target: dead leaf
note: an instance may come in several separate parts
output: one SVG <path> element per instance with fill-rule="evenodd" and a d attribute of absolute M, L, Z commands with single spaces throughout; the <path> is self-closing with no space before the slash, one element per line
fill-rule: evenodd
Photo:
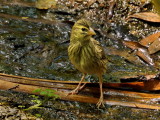
<path fill-rule="evenodd" d="M 143 46 L 138 43 L 139 42 L 127 41 L 123 41 L 123 44 L 128 47 L 132 49 L 133 50 L 143 47 Z"/>
<path fill-rule="evenodd" d="M 160 38 L 159 38 L 153 42 L 149 47 L 148 50 L 150 54 L 156 53 L 156 52 L 160 50 Z"/>
<path fill-rule="evenodd" d="M 145 73 L 144 75 L 140 75 L 130 76 L 124 76 L 120 79 L 123 84 L 125 81 L 130 81 L 132 78 L 132 81 L 147 81 L 153 79 L 157 79 L 160 75 L 158 74 L 148 74 L 146 75 Z"/>
<path fill-rule="evenodd" d="M 149 54 L 148 50 L 146 49 L 148 48 L 146 48 L 137 42 L 127 41 L 123 41 L 123 44 L 132 49 L 133 50 L 137 50 L 136 53 L 136 55 L 140 57 L 142 59 L 147 63 L 150 65 L 154 65 L 154 64 L 153 60 Z"/>
<path fill-rule="evenodd" d="M 140 19 L 151 22 L 160 22 L 160 16 L 158 14 L 150 12 L 143 12 L 139 13 L 136 13 L 132 15 L 129 16 L 130 19 L 131 17 Z"/>
<path fill-rule="evenodd" d="M 160 80 L 158 79 L 152 79 L 142 82 L 130 82 L 126 83 L 128 82 L 124 83 L 107 83 L 110 85 L 107 85 L 113 88 L 125 88 L 127 86 L 129 88 L 131 88 L 135 90 L 144 90 L 151 91 L 160 90 Z"/>
<path fill-rule="evenodd" d="M 160 37 L 160 32 L 156 32 L 158 33 L 155 33 L 151 35 L 150 35 L 147 37 L 141 40 L 139 43 L 144 46 L 149 47 L 149 45 Z"/>
<path fill-rule="evenodd" d="M 132 63 L 136 65 L 144 65 L 144 63 L 136 54 L 136 52 L 131 52 L 133 53 L 129 53 L 125 56 L 124 57 L 127 61 Z"/>
<path fill-rule="evenodd" d="M 143 48 L 138 48 L 137 52 L 136 53 L 139 57 L 143 59 L 144 61 L 150 65 L 154 65 L 154 64 L 153 60 L 149 54 L 147 49 Z"/>
<path fill-rule="evenodd" d="M 117 55 L 122 57 L 127 61 L 134 64 L 139 65 L 141 65 L 145 63 L 137 56 L 135 52 L 132 52 L 131 54 L 130 50 L 121 50 L 115 49 L 109 48 L 111 49 L 107 49 L 109 50 L 111 55 Z"/>
<path fill-rule="evenodd" d="M 37 0 L 35 3 L 36 8 L 40 9 L 44 9 L 55 8 L 57 3 L 55 0 Z"/>
<path fill-rule="evenodd" d="M 110 0 L 109 5 L 108 16 L 109 20 L 113 15 L 113 10 L 115 6 L 117 1 L 115 0 Z"/>
<path fill-rule="evenodd" d="M 74 6 L 75 0 L 69 0 L 70 4 L 70 6 Z"/>

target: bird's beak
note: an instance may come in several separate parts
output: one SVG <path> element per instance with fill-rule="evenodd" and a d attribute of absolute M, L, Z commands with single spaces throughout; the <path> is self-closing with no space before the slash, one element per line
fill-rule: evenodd
<path fill-rule="evenodd" d="M 88 32 L 88 35 L 93 36 L 91 35 L 96 35 L 95 31 L 91 28 L 90 28 Z"/>

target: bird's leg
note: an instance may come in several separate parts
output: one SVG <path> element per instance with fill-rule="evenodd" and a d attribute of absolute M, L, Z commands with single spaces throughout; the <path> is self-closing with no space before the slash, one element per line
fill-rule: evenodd
<path fill-rule="evenodd" d="M 97 105 L 98 109 L 101 105 L 104 106 L 103 101 L 103 96 L 102 83 L 103 82 L 102 79 L 102 75 L 99 76 L 99 80 L 100 92 L 100 97 L 98 102 Z"/>
<path fill-rule="evenodd" d="M 84 81 L 86 74 L 83 74 L 83 75 L 78 85 L 75 89 L 68 93 L 68 95 L 71 95 L 76 94 L 84 87 L 86 83 L 84 83 L 81 87 L 81 83 Z"/>

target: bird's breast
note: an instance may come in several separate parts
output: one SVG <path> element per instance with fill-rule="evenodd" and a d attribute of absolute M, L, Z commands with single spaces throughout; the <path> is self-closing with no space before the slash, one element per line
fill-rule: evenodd
<path fill-rule="evenodd" d="M 101 70 L 100 69 L 102 68 L 99 63 L 100 63 L 99 59 L 96 56 L 97 52 L 96 54 L 95 47 L 90 44 L 86 45 L 74 44 L 73 45 L 71 44 L 68 49 L 69 57 L 70 60 L 73 65 L 80 71 L 84 73 L 93 74 L 97 74 L 98 70 L 100 72 Z"/>

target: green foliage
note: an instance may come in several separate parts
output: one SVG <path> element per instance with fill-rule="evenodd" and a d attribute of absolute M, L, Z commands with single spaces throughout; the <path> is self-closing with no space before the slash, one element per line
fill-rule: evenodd
<path fill-rule="evenodd" d="M 29 108 L 23 110 L 28 110 L 42 108 L 38 106 L 41 106 L 43 102 L 44 101 L 40 100 L 39 96 L 34 95 L 30 95 L 31 98 L 32 96 L 33 100 L 30 101 L 34 103 L 34 105 L 29 107 Z"/>
<path fill-rule="evenodd" d="M 48 98 L 53 97 L 51 98 L 56 99 L 60 97 L 56 94 L 54 93 L 57 91 L 50 89 L 41 90 L 43 89 L 37 89 L 32 92 L 36 93 L 40 93 L 38 94 L 42 95 L 46 97 L 50 97 Z"/>
<path fill-rule="evenodd" d="M 25 106 L 23 105 L 18 105 L 18 108 L 25 108 Z"/>
<path fill-rule="evenodd" d="M 36 117 L 40 118 L 42 116 L 39 114 L 35 114 Z"/>
<path fill-rule="evenodd" d="M 56 94 L 54 93 L 57 91 L 50 89 L 43 89 L 45 90 L 39 89 L 37 89 L 32 92 L 34 93 L 39 93 L 39 94 L 44 96 L 44 100 L 40 100 L 39 96 L 35 95 L 31 95 L 31 98 L 32 96 L 33 100 L 31 100 L 35 105 L 28 107 L 30 108 L 24 109 L 27 110 L 40 108 L 43 108 L 39 106 L 41 106 L 47 102 L 47 101 L 51 99 L 54 100 L 60 97 Z"/>

